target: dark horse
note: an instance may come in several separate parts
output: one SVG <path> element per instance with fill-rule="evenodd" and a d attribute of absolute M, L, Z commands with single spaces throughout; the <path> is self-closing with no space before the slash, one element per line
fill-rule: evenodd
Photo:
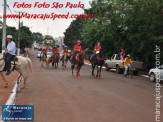
<path fill-rule="evenodd" d="M 73 76 L 73 72 L 75 65 L 77 65 L 76 70 L 76 74 L 79 79 L 80 75 L 80 70 L 83 64 L 84 64 L 85 52 L 80 52 L 82 53 L 78 53 L 75 58 L 75 60 L 76 61 L 72 62 L 71 68 L 72 70 L 72 74 Z"/>
<path fill-rule="evenodd" d="M 96 53 L 96 57 L 93 57 L 95 58 L 91 61 L 90 61 L 92 65 L 92 76 L 95 76 L 94 70 L 97 65 L 97 72 L 96 77 L 101 77 L 101 70 L 104 63 L 104 53 L 103 48 L 97 55 Z M 99 67 L 100 65 L 100 69 Z"/>
<path fill-rule="evenodd" d="M 59 53 L 54 53 L 52 56 L 52 66 L 53 68 L 55 63 L 55 68 L 59 67 L 58 66 L 59 60 L 60 58 Z"/>

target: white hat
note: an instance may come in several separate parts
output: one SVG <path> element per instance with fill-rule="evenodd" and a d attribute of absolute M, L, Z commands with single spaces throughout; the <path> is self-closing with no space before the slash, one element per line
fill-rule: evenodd
<path fill-rule="evenodd" d="M 7 39 L 8 38 L 12 39 L 13 38 L 12 35 L 7 35 Z"/>

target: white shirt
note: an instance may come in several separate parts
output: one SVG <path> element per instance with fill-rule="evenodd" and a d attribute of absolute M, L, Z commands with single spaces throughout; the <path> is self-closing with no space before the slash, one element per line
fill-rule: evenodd
<path fill-rule="evenodd" d="M 7 52 L 12 55 L 15 55 L 16 50 L 16 46 L 14 42 L 12 41 L 8 43 L 7 48 Z"/>

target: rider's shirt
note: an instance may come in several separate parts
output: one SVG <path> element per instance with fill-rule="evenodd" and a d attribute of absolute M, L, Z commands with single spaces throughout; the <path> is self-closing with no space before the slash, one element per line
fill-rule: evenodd
<path fill-rule="evenodd" d="M 42 49 L 42 53 L 46 53 L 46 49 Z"/>
<path fill-rule="evenodd" d="M 99 51 L 103 48 L 100 46 L 96 46 L 95 45 L 94 50 L 98 51 L 97 50 Z"/>
<path fill-rule="evenodd" d="M 128 66 L 127 65 L 132 63 L 132 62 L 131 58 L 126 57 L 124 61 L 124 66 Z"/>
<path fill-rule="evenodd" d="M 123 48 L 121 52 L 124 56 L 126 53 L 124 49 Z"/>
<path fill-rule="evenodd" d="M 14 42 L 12 41 L 8 43 L 7 48 L 8 51 L 7 52 L 12 55 L 15 55 L 16 50 L 16 46 Z"/>
<path fill-rule="evenodd" d="M 63 50 L 64 53 L 68 53 L 68 50 L 66 49 Z"/>
<path fill-rule="evenodd" d="M 58 52 L 58 49 L 52 49 L 52 52 L 53 54 Z"/>
<path fill-rule="evenodd" d="M 73 52 L 82 52 L 82 48 L 81 45 L 75 45 L 74 48 Z M 75 51 L 78 50 L 80 51 Z"/>

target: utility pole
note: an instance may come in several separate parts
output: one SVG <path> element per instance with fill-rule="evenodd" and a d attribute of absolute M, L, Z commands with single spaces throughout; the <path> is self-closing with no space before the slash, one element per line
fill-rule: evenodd
<path fill-rule="evenodd" d="M 24 12 L 17 12 L 19 17 L 18 20 L 19 18 L 18 29 L 18 46 L 17 55 L 20 55 L 20 39 L 21 27 L 20 18 L 21 18 L 20 14 Z M 16 12 L 16 11 L 15 10 L 15 12 Z"/>
<path fill-rule="evenodd" d="M 5 50 L 6 46 L 6 18 L 3 18 L 3 28 L 2 41 L 2 54 Z M 7 1 L 8 0 L 4 0 L 4 11 L 3 15 L 6 15 Z"/>
<path fill-rule="evenodd" d="M 20 55 L 20 11 L 19 14 L 19 18 L 18 31 L 18 48 L 17 55 Z"/>

